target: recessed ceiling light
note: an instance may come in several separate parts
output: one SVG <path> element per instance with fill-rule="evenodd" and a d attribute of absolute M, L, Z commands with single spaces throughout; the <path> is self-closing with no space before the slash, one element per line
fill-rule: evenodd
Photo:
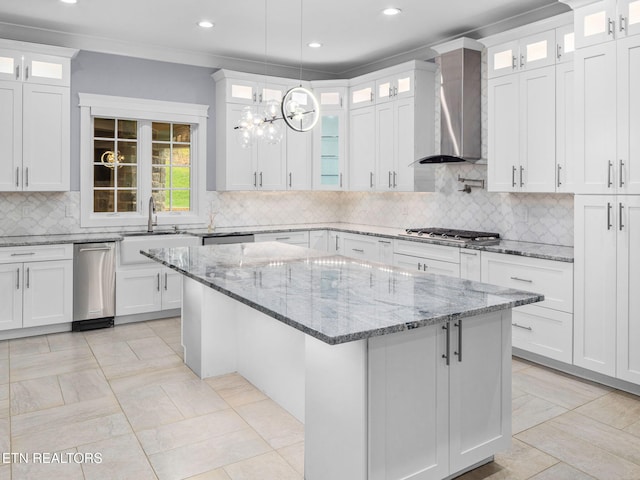
<path fill-rule="evenodd" d="M 393 16 L 398 14 L 401 13 L 401 9 L 393 7 L 389 7 L 391 8 L 387 8 L 382 11 L 383 14 L 389 16 Z"/>
<path fill-rule="evenodd" d="M 63 3 L 72 4 L 76 4 L 77 2 L 77 0 L 59 0 Z"/>
<path fill-rule="evenodd" d="M 210 21 L 206 20 L 202 20 L 198 22 L 198 26 L 202 27 L 203 28 L 212 28 L 214 25 L 215 24 Z"/>
<path fill-rule="evenodd" d="M 319 48 L 323 45 L 321 43 L 317 42 L 311 42 L 307 44 L 309 45 L 308 46 L 312 48 Z"/>

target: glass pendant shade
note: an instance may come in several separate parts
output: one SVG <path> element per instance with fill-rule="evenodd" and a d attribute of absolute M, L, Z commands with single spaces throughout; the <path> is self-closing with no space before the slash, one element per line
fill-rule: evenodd
<path fill-rule="evenodd" d="M 316 124 L 320 114 L 318 102 L 312 92 L 305 88 L 301 87 L 294 87 L 287 92 L 284 97 L 282 103 L 282 115 L 288 126 L 294 130 L 301 132 L 305 132 L 311 130 Z"/>

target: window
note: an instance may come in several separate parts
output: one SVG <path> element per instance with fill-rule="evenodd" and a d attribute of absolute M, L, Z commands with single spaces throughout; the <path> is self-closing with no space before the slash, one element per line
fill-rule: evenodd
<path fill-rule="evenodd" d="M 206 134 L 206 106 L 85 94 L 80 94 L 81 124 L 81 226 L 146 225 L 149 212 L 149 199 L 153 197 L 159 224 L 204 223 L 202 209 L 200 205 L 205 188 Z"/>

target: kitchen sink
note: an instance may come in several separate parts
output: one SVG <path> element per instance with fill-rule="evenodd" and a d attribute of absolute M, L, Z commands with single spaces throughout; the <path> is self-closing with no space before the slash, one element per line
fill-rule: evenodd
<path fill-rule="evenodd" d="M 143 232 L 145 233 L 123 234 L 123 239 L 120 243 L 119 248 L 119 261 L 120 265 L 148 264 L 154 261 L 140 254 L 140 250 L 145 250 L 157 248 L 166 248 L 186 246 L 196 246 L 201 245 L 201 239 L 193 235 L 170 232 Z"/>

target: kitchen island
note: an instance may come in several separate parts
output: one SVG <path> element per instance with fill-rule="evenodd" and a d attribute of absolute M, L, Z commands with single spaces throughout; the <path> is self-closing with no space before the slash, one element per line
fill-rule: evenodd
<path fill-rule="evenodd" d="M 150 251 L 144 254 L 184 275 L 182 321 L 185 363 L 202 378 L 233 372 L 241 374 L 305 424 L 305 480 L 444 479 L 490 461 L 495 452 L 508 448 L 511 440 L 511 308 L 543 300 L 541 295 L 453 278 L 409 271 L 371 262 L 365 262 L 294 246 L 272 242 L 176 248 Z"/>

